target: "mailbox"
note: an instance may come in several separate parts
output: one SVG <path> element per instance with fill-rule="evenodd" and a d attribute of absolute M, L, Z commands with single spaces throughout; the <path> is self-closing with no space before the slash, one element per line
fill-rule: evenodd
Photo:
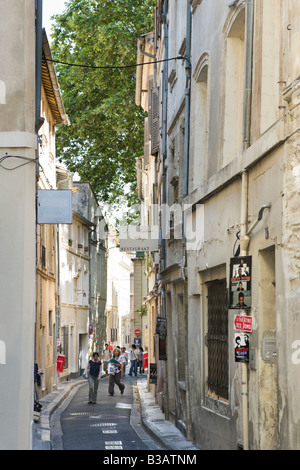
<path fill-rule="evenodd" d="M 276 338 L 277 337 L 265 337 L 263 340 L 263 351 L 262 357 L 264 361 L 272 362 L 276 362 L 277 358 Z"/>
<path fill-rule="evenodd" d="M 63 355 L 58 355 L 57 358 L 57 371 L 59 372 L 63 372 L 64 368 L 65 360 L 65 356 Z"/>

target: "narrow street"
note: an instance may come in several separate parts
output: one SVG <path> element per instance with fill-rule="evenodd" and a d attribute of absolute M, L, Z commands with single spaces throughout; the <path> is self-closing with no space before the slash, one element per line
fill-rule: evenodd
<path fill-rule="evenodd" d="M 101 379 L 99 384 L 97 404 L 88 404 L 88 382 L 75 389 L 68 399 L 63 403 L 53 415 L 51 423 L 52 446 L 54 450 L 122 450 L 126 451 L 163 450 L 143 429 L 140 422 L 139 404 L 135 395 L 136 378 L 125 375 L 122 380 L 126 386 L 123 396 L 115 385 L 115 396 L 108 396 L 108 378 Z"/>

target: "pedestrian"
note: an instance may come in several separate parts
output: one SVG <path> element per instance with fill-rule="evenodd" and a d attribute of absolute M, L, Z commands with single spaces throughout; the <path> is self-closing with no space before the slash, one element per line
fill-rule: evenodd
<path fill-rule="evenodd" d="M 125 346 L 121 348 L 121 355 L 119 357 L 119 362 L 120 362 L 122 366 L 121 372 L 121 376 L 122 378 L 125 373 L 126 369 L 126 366 L 128 362 L 128 357 Z"/>
<path fill-rule="evenodd" d="M 88 362 L 86 370 L 86 378 L 88 378 L 89 386 L 89 399 L 88 404 L 96 404 L 97 395 L 99 382 L 101 375 L 101 366 L 102 362 L 100 361 L 98 352 L 94 352 L 92 356 L 92 359 Z"/>
<path fill-rule="evenodd" d="M 109 348 L 109 347 L 108 343 L 105 343 L 105 349 L 104 349 L 102 357 L 103 361 L 103 369 L 107 377 L 108 374 L 107 371 L 108 363 L 112 356 L 112 354 Z"/>
<path fill-rule="evenodd" d="M 132 348 L 130 352 L 130 360 L 131 364 L 129 373 L 128 375 L 132 376 L 132 372 L 134 372 L 135 376 L 137 376 L 137 366 L 138 352 L 136 349 L 136 345 L 134 344 L 132 344 Z"/>
<path fill-rule="evenodd" d="M 117 385 L 121 393 L 122 394 L 123 394 L 125 389 L 125 385 L 121 382 L 121 365 L 119 361 L 120 351 L 119 349 L 114 349 L 113 352 L 113 356 L 108 365 L 109 383 L 108 389 L 110 397 L 114 395 L 114 388 L 115 384 Z"/>
<path fill-rule="evenodd" d="M 144 374 L 143 361 L 143 348 L 141 347 L 139 347 L 139 360 L 138 364 L 140 376 L 143 372 Z"/>

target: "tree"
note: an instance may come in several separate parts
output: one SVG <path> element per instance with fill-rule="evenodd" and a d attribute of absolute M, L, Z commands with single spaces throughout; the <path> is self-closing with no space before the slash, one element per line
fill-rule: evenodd
<path fill-rule="evenodd" d="M 143 155 L 143 129 L 144 115 L 142 110 L 135 105 L 135 67 L 137 52 L 137 40 L 139 36 L 153 29 L 153 9 L 156 0 L 70 0 L 64 13 L 55 17 L 52 51 L 53 60 L 70 64 L 79 64 L 87 67 L 81 67 L 56 63 L 56 67 L 65 107 L 71 123 L 69 127 L 63 126 L 59 127 L 57 133 L 57 155 L 59 160 L 65 163 L 70 170 L 79 174 L 82 180 L 88 180 L 103 202 L 118 203 L 126 191 L 129 204 L 138 202 L 136 192 L 136 158 Z M 122 67 L 130 64 L 133 67 Z"/>

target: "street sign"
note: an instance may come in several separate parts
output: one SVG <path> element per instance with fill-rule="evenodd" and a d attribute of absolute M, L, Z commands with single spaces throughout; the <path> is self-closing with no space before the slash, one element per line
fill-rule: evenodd
<path fill-rule="evenodd" d="M 252 318 L 251 316 L 241 315 L 236 315 L 234 319 L 234 327 L 236 330 L 243 331 L 251 332 L 252 330 Z"/>
<path fill-rule="evenodd" d="M 135 329 L 134 332 L 136 336 L 139 336 L 141 333 L 140 329 Z"/>

